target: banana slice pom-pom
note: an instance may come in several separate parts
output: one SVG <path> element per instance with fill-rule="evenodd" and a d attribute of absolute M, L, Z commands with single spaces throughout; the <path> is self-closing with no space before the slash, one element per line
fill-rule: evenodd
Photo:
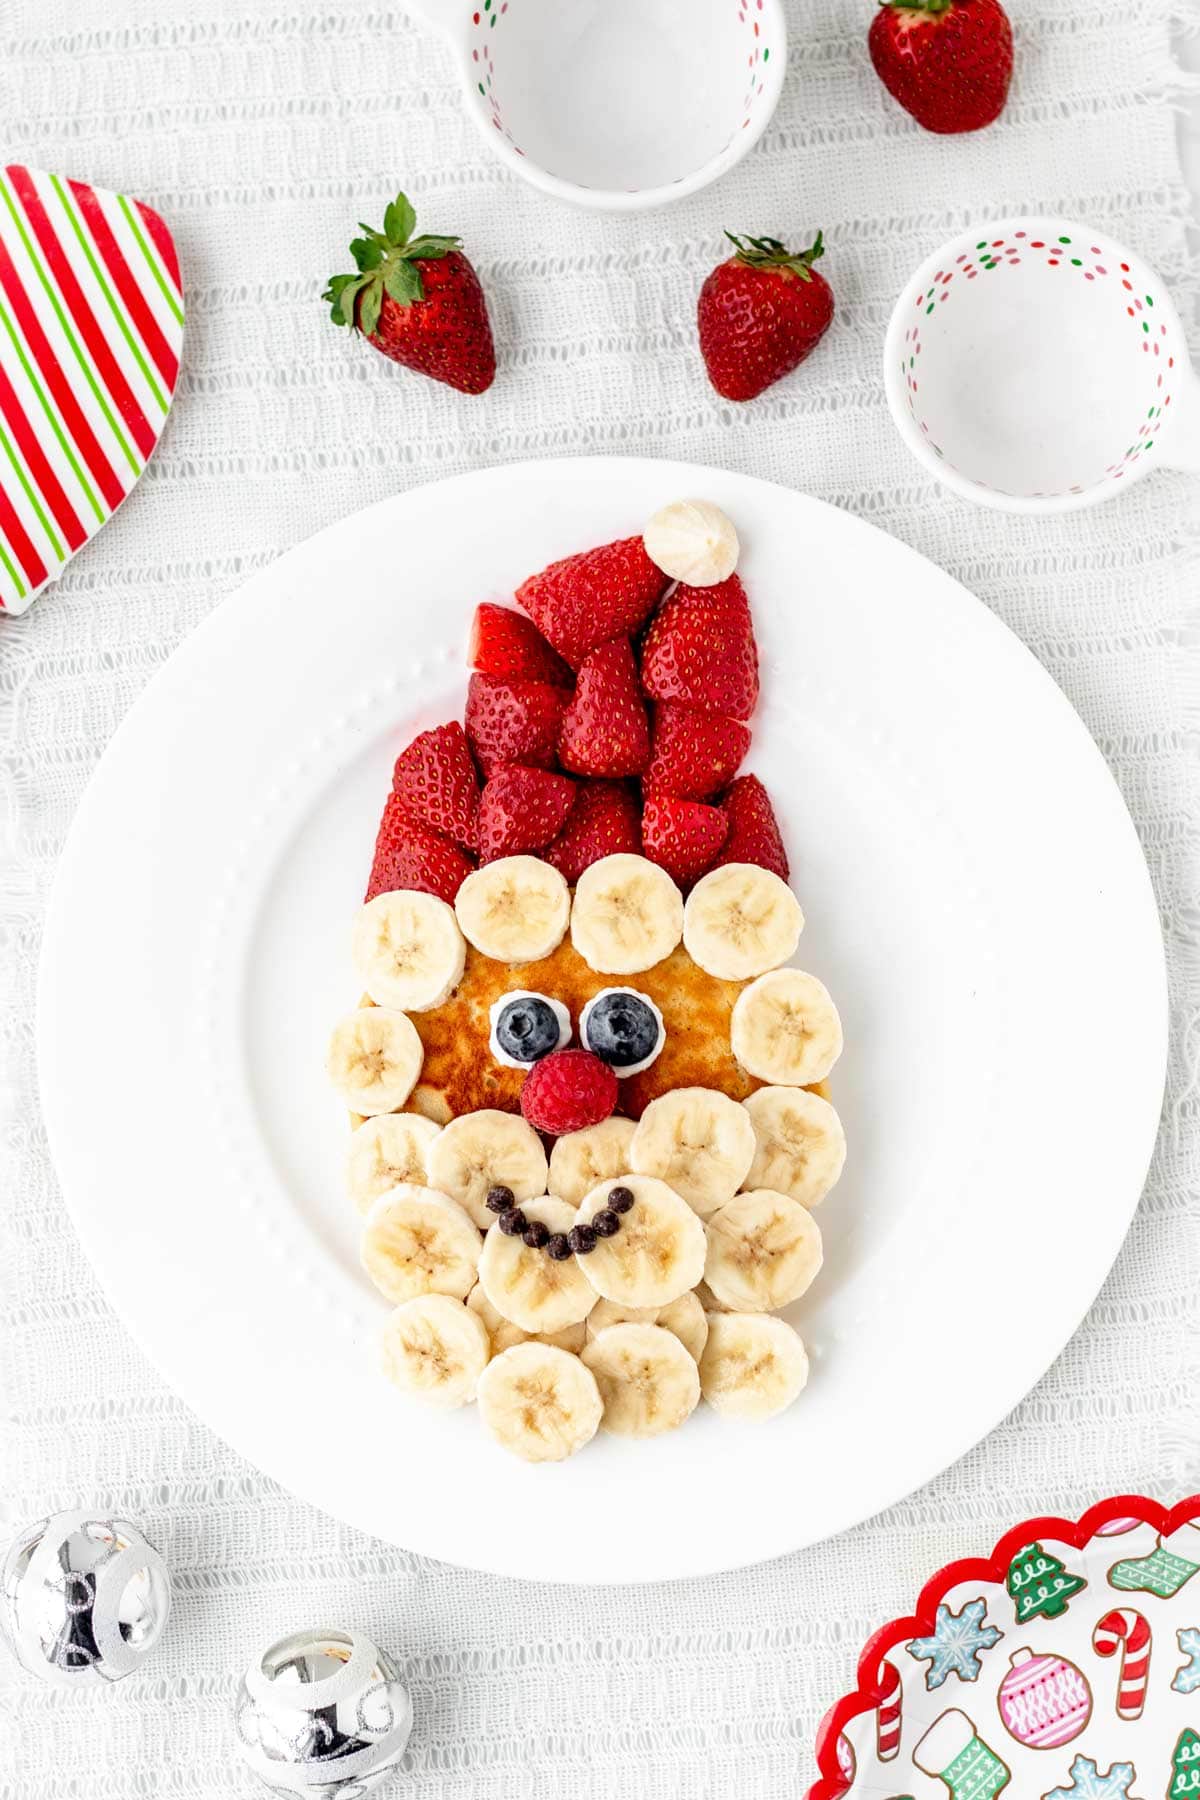
<path fill-rule="evenodd" d="M 671 579 L 695 587 L 713 586 L 728 579 L 736 567 L 739 553 L 739 541 L 733 522 L 712 502 L 701 500 L 681 500 L 664 506 L 651 517 L 643 533 L 644 546 L 651 561 Z"/>

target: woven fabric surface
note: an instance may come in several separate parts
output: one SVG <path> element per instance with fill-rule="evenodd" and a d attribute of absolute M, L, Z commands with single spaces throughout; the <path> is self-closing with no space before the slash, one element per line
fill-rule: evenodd
<path fill-rule="evenodd" d="M 1108 507 L 1055 519 L 1005 518 L 948 498 L 907 456 L 890 425 L 879 380 L 882 337 L 893 295 L 914 263 L 972 217 L 1035 209 L 1092 219 L 1158 267 L 1193 329 L 1200 288 L 1176 146 L 1176 29 L 1164 0 L 1015 0 L 1018 78 L 1002 122 L 967 140 L 929 138 L 887 100 L 865 56 L 866 0 L 792 0 L 787 85 L 762 143 L 720 187 L 657 215 L 594 217 L 535 194 L 490 159 L 460 108 L 452 60 L 440 41 L 383 0 L 154 0 L 0 0 L 0 133 L 4 154 L 144 197 L 174 230 L 189 298 L 185 369 L 159 454 L 120 515 L 22 619 L 0 621 L 0 1526 L 90 1498 L 141 1521 L 174 1570 L 178 1605 L 170 1634 L 146 1672 L 108 1691 L 60 1697 L 0 1669 L 0 1800 L 211 1800 L 249 1790 L 228 1759 L 230 1682 L 257 1643 L 308 1619 L 346 1620 L 402 1656 L 417 1709 L 406 1790 L 453 1800 L 726 1796 L 756 1800 L 804 1791 L 818 1717 L 849 1682 L 858 1647 L 948 1557 L 980 1551 L 1022 1513 L 1075 1509 L 1120 1488 L 1174 1498 L 1200 1484 L 1198 1269 L 1200 1265 L 1200 795 L 1192 746 L 1200 708 L 1200 486 L 1162 471 Z M 594 1591 L 464 1574 L 377 1543 L 292 1499 L 214 1438 L 139 1355 L 98 1290 L 63 1207 L 39 1122 L 32 1037 L 40 923 L 59 848 L 92 767 L 130 704 L 187 633 L 242 580 L 310 532 L 400 488 L 510 458 L 605 451 L 666 453 L 773 477 L 856 511 L 925 552 L 985 599 L 1032 648 L 1081 713 L 1111 763 L 1141 835 L 1161 906 L 1173 993 L 1173 1058 L 1162 1134 L 1145 1196 L 1112 1276 L 1067 1349 L 1024 1404 L 962 1462 L 885 1515 L 805 1553 L 706 1582 Z M 489 293 L 501 369 L 493 390 L 473 400 L 391 370 L 329 324 L 317 297 L 359 217 L 373 219 L 403 183 L 425 229 L 461 232 Z M 823 225 L 839 316 L 808 367 L 745 409 L 722 403 L 706 384 L 694 341 L 694 297 L 728 227 L 795 238 Z M 738 1558 L 754 1551 L 753 1515 L 712 1521 Z M 536 1534 L 547 1546 L 587 1543 L 579 1521 Z M 1120 1019 L 1113 1020 L 1113 1105 L 1121 1103 Z"/>

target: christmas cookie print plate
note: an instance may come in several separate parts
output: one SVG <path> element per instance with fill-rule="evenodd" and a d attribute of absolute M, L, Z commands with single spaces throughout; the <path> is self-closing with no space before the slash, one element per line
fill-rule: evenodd
<path fill-rule="evenodd" d="M 953 1563 L 926 1584 L 913 1617 L 894 1621 L 871 1637 L 860 1659 L 858 1688 L 829 1711 L 818 1737 L 819 1777 L 807 1800 L 988 1800 L 1003 1793 L 1015 1800 L 1180 1800 L 1200 1794 L 1200 1495 L 1169 1509 L 1152 1500 L 1121 1495 L 1091 1508 L 1078 1522 L 1043 1517 L 1015 1526 L 988 1557 Z"/>
<path fill-rule="evenodd" d="M 1112 1264 L 1137 1201 L 1157 1131 L 1165 1056 L 1165 983 L 1156 908 L 1136 836 L 1103 760 L 1061 693 L 1013 636 L 956 582 L 902 545 L 819 501 L 738 474 L 651 459 L 588 458 L 496 468 L 409 492 L 327 529 L 257 574 L 195 633 L 147 689 L 106 752 L 65 847 L 47 923 L 40 1000 L 40 1086 L 54 1157 L 74 1219 L 109 1297 L 176 1388 L 217 1431 L 280 1482 L 357 1526 L 441 1559 L 539 1580 L 628 1581 L 701 1574 L 776 1555 L 844 1528 L 931 1478 L 1011 1410 L 1072 1333 Z M 783 1315 L 804 1337 L 811 1373 L 800 1400 L 773 1420 L 741 1423 L 699 1406 L 685 1429 L 636 1444 L 604 1434 L 564 1464 L 526 1465 L 490 1441 L 470 1405 L 446 1414 L 405 1402 L 377 1371 L 377 1338 L 388 1307 L 359 1264 L 360 1218 L 345 1195 L 346 1113 L 324 1071 L 331 1025 L 355 998 L 349 938 L 396 755 L 422 730 L 463 716 L 471 617 L 559 556 L 638 533 L 657 509 L 686 495 L 711 501 L 735 521 L 760 656 L 761 687 L 746 764 L 774 799 L 804 920 L 802 958 L 835 996 L 846 1038 L 834 1089 L 850 1154 L 819 1215 L 825 1258 L 819 1281 Z M 988 1323 L 1009 1313 L 1013 1243 L 1032 1243 L 1054 1277 L 1001 1346 Z M 547 1506 L 561 1520 L 608 1519 L 606 1530 L 564 1531 L 560 1556 L 545 1551 Z M 940 1390 L 931 1414 L 924 1381 L 887 1381 L 899 1347 Z M 1113 1106 L 1112 1020 L 1121 1020 L 1120 1106 Z M 542 1549 L 496 1520 L 541 1519 Z"/>

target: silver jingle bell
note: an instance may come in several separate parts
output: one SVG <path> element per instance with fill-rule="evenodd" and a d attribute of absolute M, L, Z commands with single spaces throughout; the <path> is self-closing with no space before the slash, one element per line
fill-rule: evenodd
<path fill-rule="evenodd" d="M 234 1715 L 239 1751 L 246 1764 L 279 1796 L 307 1795 L 326 1800 L 363 1800 L 402 1759 L 411 1730 L 412 1705 L 394 1660 L 359 1632 L 328 1629 L 297 1632 L 271 1645 L 247 1670 L 236 1697 Z"/>
<path fill-rule="evenodd" d="M 139 1668 L 162 1634 L 170 1611 L 170 1582 L 163 1560 L 135 1526 L 124 1520 L 103 1518 L 88 1510 L 56 1514 L 26 1527 L 9 1546 L 0 1569 L 0 1628 L 20 1663 L 29 1672 L 56 1685 L 73 1688 L 116 1680 Z"/>

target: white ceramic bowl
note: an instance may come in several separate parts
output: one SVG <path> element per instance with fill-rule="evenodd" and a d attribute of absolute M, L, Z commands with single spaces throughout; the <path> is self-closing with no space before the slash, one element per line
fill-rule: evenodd
<path fill-rule="evenodd" d="M 1181 322 L 1160 277 L 1142 259 L 1089 225 L 1058 219 L 1021 217 L 973 225 L 928 258 L 904 286 L 890 320 L 884 355 L 885 387 L 894 422 L 913 454 L 948 486 L 968 499 L 1015 512 L 1049 513 L 1091 505 L 1118 493 L 1159 463 L 1200 472 L 1200 381 L 1191 366 Z"/>
<path fill-rule="evenodd" d="M 781 0 L 564 0 L 407 0 L 410 10 L 444 32 L 458 61 L 466 107 L 492 151 L 531 184 L 557 197 L 594 208 L 622 211 L 649 208 L 684 197 L 711 183 L 742 158 L 761 134 L 776 105 L 786 64 L 786 30 Z"/>

